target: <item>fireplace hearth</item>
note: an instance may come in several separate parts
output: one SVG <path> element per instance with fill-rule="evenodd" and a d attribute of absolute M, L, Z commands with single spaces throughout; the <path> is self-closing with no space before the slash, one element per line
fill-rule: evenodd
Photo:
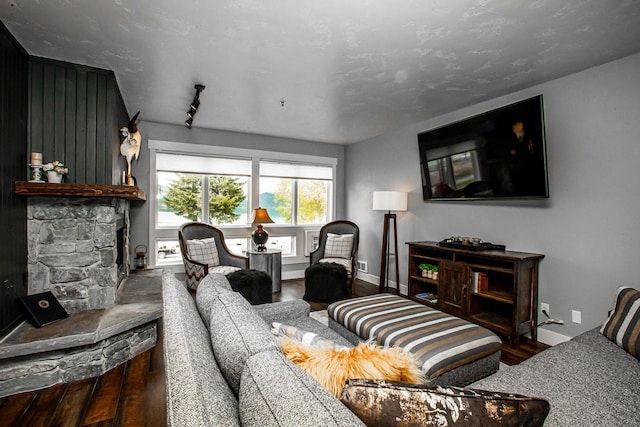
<path fill-rule="evenodd" d="M 51 291 L 71 316 L 38 329 L 26 320 L 0 341 L 0 397 L 102 374 L 108 370 L 153 347 L 157 341 L 157 319 L 161 317 L 161 283 L 159 271 L 137 271 L 130 275 L 129 236 L 130 229 L 129 214 L 131 201 L 144 201 L 147 197 L 139 188 L 126 186 L 16 182 L 16 193 L 27 197 L 28 294 Z"/>

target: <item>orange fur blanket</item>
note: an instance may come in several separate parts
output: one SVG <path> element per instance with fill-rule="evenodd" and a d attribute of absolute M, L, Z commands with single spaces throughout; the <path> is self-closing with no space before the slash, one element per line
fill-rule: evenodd
<path fill-rule="evenodd" d="M 355 347 L 344 350 L 337 350 L 330 347 L 311 347 L 284 336 L 280 341 L 281 347 L 285 356 L 308 373 L 339 399 L 339 397 L 347 379 L 380 379 L 405 382 L 418 384 L 423 382 L 424 377 L 413 355 L 396 347 L 386 348 L 370 343 L 362 343 Z"/>

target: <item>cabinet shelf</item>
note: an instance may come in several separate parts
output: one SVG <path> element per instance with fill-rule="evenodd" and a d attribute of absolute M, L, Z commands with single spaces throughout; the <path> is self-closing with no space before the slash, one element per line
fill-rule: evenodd
<path fill-rule="evenodd" d="M 497 313 L 489 312 L 483 312 L 470 316 L 470 320 L 475 323 L 506 335 L 509 335 L 511 331 L 511 323 L 510 319 L 506 316 Z"/>
<path fill-rule="evenodd" d="M 469 267 L 474 271 L 500 272 L 502 273 L 511 274 L 513 273 L 513 268 L 498 267 L 494 266 L 490 266 L 474 264 L 468 264 Z"/>
<path fill-rule="evenodd" d="M 425 277 L 413 275 L 410 275 L 411 279 L 417 281 L 422 282 L 433 285 L 437 286 L 439 284 L 438 280 L 430 279 Z"/>
<path fill-rule="evenodd" d="M 545 255 L 510 251 L 484 251 L 470 253 L 461 249 L 440 247 L 436 242 L 408 242 L 409 250 L 409 272 L 408 276 L 409 298 L 420 303 L 468 320 L 508 337 L 511 345 L 517 347 L 521 334 L 531 333 L 533 340 L 537 339 L 537 298 L 538 263 Z M 435 280 L 423 277 L 417 274 L 417 267 L 422 262 L 428 262 L 439 266 L 439 278 Z M 437 299 L 432 301 L 417 298 L 416 294 L 425 292 L 437 295 Z"/>
<path fill-rule="evenodd" d="M 472 292 L 471 295 L 476 297 L 485 298 L 500 302 L 507 304 L 513 304 L 513 300 L 512 296 L 509 292 L 503 291 L 491 291 L 487 292 Z"/>

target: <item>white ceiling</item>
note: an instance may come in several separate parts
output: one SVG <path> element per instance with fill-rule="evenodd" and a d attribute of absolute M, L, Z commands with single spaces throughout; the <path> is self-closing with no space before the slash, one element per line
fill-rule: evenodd
<path fill-rule="evenodd" d="M 141 110 L 141 120 L 182 125 L 197 82 L 207 85 L 193 126 L 335 143 L 348 143 L 360 141 L 415 122 L 632 54 L 640 51 L 640 0 L 394 0 L 2 0 L 0 18 L 29 54 L 114 70 L 129 113 Z"/>

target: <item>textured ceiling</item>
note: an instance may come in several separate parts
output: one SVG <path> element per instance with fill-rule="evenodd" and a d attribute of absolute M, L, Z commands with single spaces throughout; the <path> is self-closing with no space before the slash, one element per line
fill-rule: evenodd
<path fill-rule="evenodd" d="M 360 141 L 415 122 L 632 54 L 640 51 L 640 0 L 540 0 L 520 1 L 498 0 L 421 0 L 417 1 L 351 0 L 14 0 L 1 0 L 0 18 L 29 54 L 114 70 L 129 113 L 141 110 L 141 120 L 182 125 L 197 82 L 206 85 L 193 126 L 337 143 Z"/>

